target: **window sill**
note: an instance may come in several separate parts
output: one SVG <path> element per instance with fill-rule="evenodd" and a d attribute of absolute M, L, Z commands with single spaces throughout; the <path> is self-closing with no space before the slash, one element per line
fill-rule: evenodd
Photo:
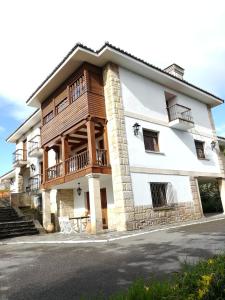
<path fill-rule="evenodd" d="M 165 206 L 159 207 L 154 208 L 153 206 L 153 211 L 158 211 L 167 210 L 171 210 L 175 209 L 175 205 L 171 206 L 173 205 L 169 206 Z"/>
<path fill-rule="evenodd" d="M 145 150 L 146 153 L 151 153 L 161 155 L 165 155 L 165 153 L 157 151 Z"/>

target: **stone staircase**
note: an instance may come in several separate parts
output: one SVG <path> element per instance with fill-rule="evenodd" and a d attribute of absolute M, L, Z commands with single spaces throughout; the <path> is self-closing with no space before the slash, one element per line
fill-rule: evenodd
<path fill-rule="evenodd" d="M 0 205 L 0 239 L 2 239 L 26 235 L 31 235 L 38 234 L 39 232 L 35 227 L 34 222 L 31 220 L 27 221 L 26 219 L 25 221 L 23 216 L 18 216 L 17 212 L 11 207 L 7 205 Z"/>

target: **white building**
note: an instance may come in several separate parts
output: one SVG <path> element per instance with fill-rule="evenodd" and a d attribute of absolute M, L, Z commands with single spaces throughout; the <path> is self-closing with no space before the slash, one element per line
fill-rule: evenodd
<path fill-rule="evenodd" d="M 211 112 L 212 108 L 223 103 L 221 99 L 183 80 L 184 69 L 174 64 L 163 71 L 109 44 L 105 44 L 97 53 L 82 45 L 76 45 L 64 59 L 27 101 L 28 105 L 33 106 L 39 109 L 19 128 L 8 138 L 8 142 L 15 142 L 19 162 L 14 164 L 15 169 L 3 178 L 15 177 L 14 192 L 21 192 L 21 179 L 23 183 L 23 191 L 32 189 L 26 178 L 43 174 L 42 188 L 43 216 L 43 224 L 45 228 L 51 221 L 51 214 L 54 214 L 56 226 L 59 216 L 78 217 L 90 213 L 92 233 L 103 229 L 116 230 L 130 230 L 154 224 L 163 224 L 201 218 L 203 214 L 198 183 L 205 180 L 219 180 L 223 208 L 225 204 L 225 179 L 223 159 L 219 147 Z M 32 154 L 30 150 L 32 140 L 39 145 L 36 152 Z M 27 161 L 23 156 L 24 151 L 28 151 Z M 40 150 L 40 144 L 43 149 L 43 156 Z"/>

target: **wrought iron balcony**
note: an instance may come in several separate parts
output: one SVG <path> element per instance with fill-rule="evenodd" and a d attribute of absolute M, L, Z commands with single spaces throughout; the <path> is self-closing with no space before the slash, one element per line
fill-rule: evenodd
<path fill-rule="evenodd" d="M 182 130 L 187 130 L 193 127 L 194 127 L 194 123 L 191 111 L 191 109 L 182 105 L 178 104 L 175 104 L 167 108 L 169 119 L 169 125 L 170 127 Z"/>
<path fill-rule="evenodd" d="M 14 167 L 18 166 L 22 166 L 27 164 L 27 151 L 23 149 L 17 149 L 13 154 L 13 163 Z"/>
<path fill-rule="evenodd" d="M 30 157 L 36 157 L 41 156 L 43 151 L 42 152 L 41 145 L 41 139 L 40 135 L 37 135 L 32 138 L 32 139 L 28 141 L 29 145 L 28 147 L 29 147 L 28 153 Z"/>

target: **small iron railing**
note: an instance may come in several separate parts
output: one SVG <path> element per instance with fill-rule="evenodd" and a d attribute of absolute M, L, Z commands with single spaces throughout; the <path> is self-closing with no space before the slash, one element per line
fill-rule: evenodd
<path fill-rule="evenodd" d="M 26 161 L 27 159 L 27 151 L 23 149 L 17 149 L 13 154 L 13 163 L 15 163 L 19 161 Z"/>
<path fill-rule="evenodd" d="M 29 154 L 35 150 L 39 150 L 41 148 L 40 141 L 40 135 L 38 135 L 34 136 L 31 140 L 28 141 L 29 145 Z"/>
<path fill-rule="evenodd" d="M 40 189 L 41 182 L 41 178 L 42 178 L 41 174 L 36 174 L 38 175 L 35 175 L 29 178 L 29 183 L 30 191 L 36 191 Z"/>
<path fill-rule="evenodd" d="M 174 104 L 173 106 L 167 107 L 169 119 L 169 121 L 173 121 L 179 119 L 190 122 L 193 122 L 193 118 L 191 113 L 191 109 L 182 105 L 178 104 Z"/>

